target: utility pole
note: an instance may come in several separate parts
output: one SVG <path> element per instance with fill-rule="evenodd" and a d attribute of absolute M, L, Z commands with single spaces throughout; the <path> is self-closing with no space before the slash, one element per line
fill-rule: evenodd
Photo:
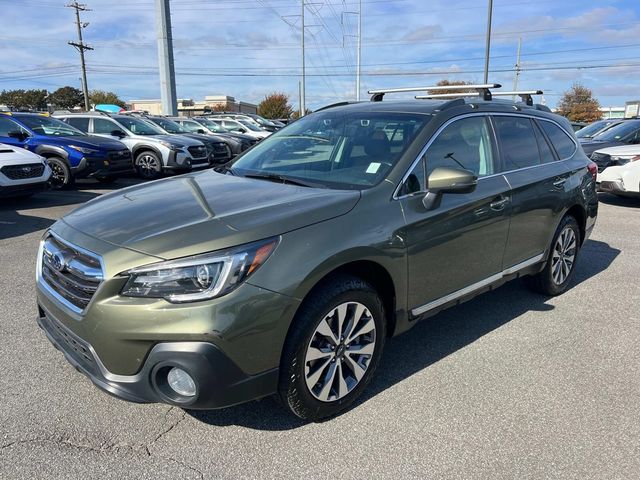
<path fill-rule="evenodd" d="M 302 64 L 302 76 L 300 90 L 300 118 L 304 116 L 306 111 L 305 91 L 306 75 L 305 52 L 305 0 L 301 0 L 301 20 L 302 24 L 301 31 Z"/>
<path fill-rule="evenodd" d="M 361 72 L 361 48 L 362 44 L 361 40 L 362 36 L 362 0 L 359 0 L 358 28 L 357 58 L 356 88 L 356 101 L 360 101 L 360 94 L 361 86 L 360 88 Z"/>
<path fill-rule="evenodd" d="M 489 0 L 488 5 L 488 13 L 487 26 L 486 41 L 485 56 L 484 79 L 484 83 L 487 84 L 488 82 L 489 58 L 490 54 L 490 48 L 491 30 L 492 20 L 493 0 Z"/>
<path fill-rule="evenodd" d="M 173 54 L 170 6 L 170 0 L 156 0 L 156 26 L 160 77 L 162 110 L 164 115 L 177 116 L 177 106 L 174 59 Z"/>
<path fill-rule="evenodd" d="M 521 67 L 520 69 L 521 43 L 522 45 L 522 37 L 519 37 L 518 42 L 517 54 L 517 58 L 515 66 L 515 74 L 514 78 L 513 91 L 517 91 L 518 89 L 518 85 Z M 513 100 L 515 101 L 515 96 L 514 94 Z"/>
<path fill-rule="evenodd" d="M 72 3 L 66 5 L 66 7 L 75 9 L 76 21 L 78 40 L 77 42 L 68 42 L 68 44 L 76 48 L 80 54 L 82 74 L 82 85 L 85 110 L 87 111 L 90 109 L 85 60 L 84 51 L 87 50 L 92 50 L 94 49 L 83 42 L 82 29 L 87 27 L 89 23 L 82 23 L 80 20 L 80 11 L 90 11 L 85 4 L 79 4 L 76 0 Z"/>

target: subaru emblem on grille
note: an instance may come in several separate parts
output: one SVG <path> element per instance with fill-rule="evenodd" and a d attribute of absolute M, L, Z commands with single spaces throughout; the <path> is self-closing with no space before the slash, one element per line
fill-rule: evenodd
<path fill-rule="evenodd" d="M 27 166 L 23 166 L 25 167 L 22 167 L 22 171 L 25 173 L 27 173 L 31 172 L 31 167 Z"/>
<path fill-rule="evenodd" d="M 51 264 L 54 269 L 60 272 L 62 272 L 66 267 L 66 263 L 65 259 L 61 253 L 54 253 L 51 257 Z"/>

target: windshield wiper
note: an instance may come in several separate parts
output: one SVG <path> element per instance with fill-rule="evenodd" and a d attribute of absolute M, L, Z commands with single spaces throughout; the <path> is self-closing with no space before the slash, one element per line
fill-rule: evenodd
<path fill-rule="evenodd" d="M 305 181 L 283 175 L 272 173 L 248 173 L 243 175 L 244 177 L 249 178 L 263 179 L 276 182 L 314 188 L 326 188 L 325 186 L 316 183 L 310 182 Z"/>
<path fill-rule="evenodd" d="M 218 173 L 225 174 L 229 174 L 233 176 L 237 176 L 237 173 L 236 173 L 232 170 L 230 166 L 225 165 L 221 165 L 213 168 L 214 171 Z"/>
<path fill-rule="evenodd" d="M 280 137 L 281 138 L 297 138 L 310 139 L 317 140 L 323 142 L 330 142 L 331 140 L 330 138 L 314 135 L 301 134 L 299 135 L 288 135 Z"/>

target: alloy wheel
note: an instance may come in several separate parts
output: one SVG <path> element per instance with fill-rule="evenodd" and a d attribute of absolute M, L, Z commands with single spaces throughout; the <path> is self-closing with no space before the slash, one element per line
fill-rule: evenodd
<path fill-rule="evenodd" d="M 139 168 L 140 172 L 144 177 L 149 178 L 155 176 L 159 170 L 159 166 L 158 161 L 155 157 L 151 155 L 144 154 L 137 158 L 137 164 Z"/>
<path fill-rule="evenodd" d="M 558 237 L 554 246 L 552 254 L 552 261 L 551 270 L 553 282 L 558 286 L 564 283 L 573 269 L 577 248 L 577 239 L 573 228 L 567 225 L 562 231 Z"/>
<path fill-rule="evenodd" d="M 305 379 L 308 390 L 318 400 L 325 402 L 332 402 L 343 398 L 356 387 L 364 376 L 373 357 L 376 340 L 376 329 L 374 320 L 369 310 L 359 302 L 347 302 L 339 305 L 330 311 L 320 322 L 313 333 L 305 355 Z"/>
<path fill-rule="evenodd" d="M 62 165 L 61 165 L 56 162 L 51 162 L 49 165 L 51 169 L 52 173 L 50 179 L 51 184 L 55 186 L 63 186 L 66 182 L 66 173 Z"/>

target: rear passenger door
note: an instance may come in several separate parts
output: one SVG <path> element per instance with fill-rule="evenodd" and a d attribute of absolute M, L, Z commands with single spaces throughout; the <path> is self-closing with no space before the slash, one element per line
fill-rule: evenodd
<path fill-rule="evenodd" d="M 542 259 L 570 194 L 566 186 L 570 173 L 567 163 L 560 161 L 540 123 L 550 123 L 549 127 L 557 134 L 567 136 L 556 124 L 542 120 L 538 121 L 533 118 L 522 115 L 504 115 L 494 114 L 492 118 L 498 141 L 501 163 L 501 169 L 511 188 L 512 216 L 504 259 L 504 267 L 508 268 L 524 262 L 534 263 Z M 572 140 L 567 137 L 574 152 L 576 147 Z"/>

